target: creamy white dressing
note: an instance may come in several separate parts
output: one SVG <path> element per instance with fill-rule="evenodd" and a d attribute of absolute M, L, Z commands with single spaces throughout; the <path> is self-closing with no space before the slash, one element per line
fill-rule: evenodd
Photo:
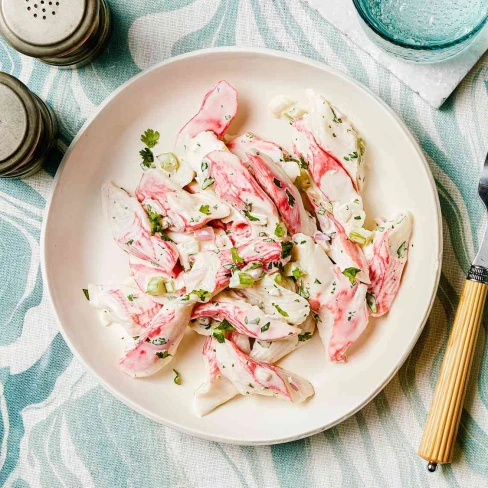
<path fill-rule="evenodd" d="M 329 292 L 335 279 L 334 265 L 321 247 L 314 242 L 312 238 L 303 234 L 295 234 L 293 238 L 294 245 L 292 253 L 292 259 L 300 263 L 301 268 L 305 274 L 299 280 L 306 294 L 315 299 L 321 295 Z"/>
<path fill-rule="evenodd" d="M 193 266 L 190 271 L 184 274 L 184 281 L 187 293 L 189 293 L 194 290 L 203 290 L 211 292 L 215 289 L 216 285 L 215 279 L 217 272 L 220 267 L 220 261 L 216 254 L 208 252 L 209 253 L 201 253 L 197 254 Z M 190 297 L 192 300 L 194 297 Z"/>
<path fill-rule="evenodd" d="M 100 321 L 103 326 L 107 326 L 113 323 L 112 318 L 110 311 L 106 309 L 104 309 L 99 312 L 99 317 Z"/>
<path fill-rule="evenodd" d="M 308 302 L 301 296 L 276 283 L 272 276 L 266 275 L 252 286 L 246 288 L 241 291 L 250 301 L 254 305 L 260 306 L 265 313 L 278 319 L 283 320 L 293 325 L 298 325 L 302 323 L 309 314 L 310 310 Z M 279 310 L 280 309 L 289 316 L 284 316 Z"/>

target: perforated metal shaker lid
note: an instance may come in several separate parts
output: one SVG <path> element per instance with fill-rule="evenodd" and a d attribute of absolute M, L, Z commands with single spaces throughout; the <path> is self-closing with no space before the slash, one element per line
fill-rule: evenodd
<path fill-rule="evenodd" d="M 27 55 L 35 57 L 54 56 L 65 54 L 78 47 L 90 34 L 98 14 L 99 6 L 99 0 L 0 0 L 0 34 L 17 50 Z"/>
<path fill-rule="evenodd" d="M 32 94 L 24 84 L 8 74 L 0 72 L 0 171 L 14 166 L 27 157 L 34 149 L 40 134 L 41 124 L 41 116 L 38 107 Z"/>

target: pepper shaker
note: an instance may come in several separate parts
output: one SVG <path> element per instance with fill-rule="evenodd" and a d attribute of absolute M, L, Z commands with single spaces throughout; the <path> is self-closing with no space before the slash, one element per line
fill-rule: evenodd
<path fill-rule="evenodd" d="M 28 56 L 36 58 L 45 63 L 63 68 L 81 67 L 96 58 L 104 49 L 108 41 L 111 28 L 111 16 L 106 0 L 0 0 L 0 35 L 16 50 Z"/>
<path fill-rule="evenodd" d="M 10 75 L 0 72 L 0 178 L 17 178 L 30 176 L 40 169 L 48 154 L 55 145 L 58 128 L 56 118 L 51 109 L 38 97 L 33 93 L 21 82 Z"/>

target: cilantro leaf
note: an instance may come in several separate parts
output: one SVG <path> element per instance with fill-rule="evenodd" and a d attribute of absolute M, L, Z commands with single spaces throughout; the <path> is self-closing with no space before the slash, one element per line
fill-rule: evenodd
<path fill-rule="evenodd" d="M 170 356 L 173 356 L 167 352 L 169 351 L 164 350 L 166 351 L 159 351 L 154 354 L 160 359 L 165 359 Z"/>
<path fill-rule="evenodd" d="M 198 289 L 200 290 L 194 290 L 190 293 L 195 295 L 200 299 L 198 300 L 204 301 L 210 296 L 210 292 L 206 290 Z"/>
<path fill-rule="evenodd" d="M 87 300 L 90 300 L 88 289 L 83 289 L 83 292 Z"/>
<path fill-rule="evenodd" d="M 308 340 L 311 339 L 312 335 L 312 333 L 310 332 L 306 332 L 303 334 L 299 334 L 298 337 L 299 342 L 303 342 Z"/>
<path fill-rule="evenodd" d="M 281 258 L 284 259 L 290 256 L 291 256 L 291 254 L 293 246 L 293 242 L 289 241 L 290 242 L 281 242 Z"/>
<path fill-rule="evenodd" d="M 160 136 L 159 132 L 155 131 L 152 129 L 147 129 L 141 136 L 141 140 L 148 148 L 152 148 L 158 143 Z"/>
<path fill-rule="evenodd" d="M 225 319 L 223 319 L 220 323 L 214 330 L 231 331 L 235 331 L 234 325 L 233 327 L 232 324 Z"/>
<path fill-rule="evenodd" d="M 147 148 L 142 149 L 139 153 L 142 158 L 142 165 L 147 168 L 151 168 L 152 164 L 154 161 L 154 155 L 150 148 L 145 147 Z"/>
<path fill-rule="evenodd" d="M 206 215 L 210 215 L 211 214 L 210 207 L 208 204 L 206 205 L 201 205 L 199 209 L 199 212 Z"/>
<path fill-rule="evenodd" d="M 273 178 L 273 181 L 275 185 L 279 188 L 282 188 L 282 185 L 280 180 L 276 178 Z"/>
<path fill-rule="evenodd" d="M 404 241 L 399 247 L 397 250 L 397 255 L 400 259 L 404 257 L 404 254 L 406 250 L 406 241 Z"/>
<path fill-rule="evenodd" d="M 282 237 L 285 235 L 285 231 L 283 227 L 278 223 L 277 222 L 276 227 L 274 233 L 276 236 L 281 238 Z"/>
<path fill-rule="evenodd" d="M 251 221 L 259 221 L 259 218 L 256 217 L 251 214 L 248 210 L 244 210 L 243 212 L 246 217 Z"/>
<path fill-rule="evenodd" d="M 345 276 L 350 280 L 351 286 L 354 286 L 356 282 L 355 278 L 356 276 L 361 270 L 357 268 L 351 267 L 347 268 L 343 271 L 344 276 Z"/>
<path fill-rule="evenodd" d="M 288 198 L 288 204 L 292 207 L 294 207 L 295 203 L 295 199 L 294 197 L 288 189 L 286 189 L 285 192 Z"/>

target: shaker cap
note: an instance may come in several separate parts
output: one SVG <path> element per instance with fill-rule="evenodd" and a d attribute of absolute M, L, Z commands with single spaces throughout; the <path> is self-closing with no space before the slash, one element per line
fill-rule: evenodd
<path fill-rule="evenodd" d="M 96 23 L 100 0 L 0 0 L 0 32 L 13 47 L 20 52 L 32 57 L 55 56 L 71 52 L 87 39 L 93 30 Z"/>
<path fill-rule="evenodd" d="M 23 83 L 8 74 L 0 72 L 0 142 L 0 170 L 3 171 L 20 163 L 31 154 L 40 135 L 41 119 L 39 109 L 32 94 Z"/>

